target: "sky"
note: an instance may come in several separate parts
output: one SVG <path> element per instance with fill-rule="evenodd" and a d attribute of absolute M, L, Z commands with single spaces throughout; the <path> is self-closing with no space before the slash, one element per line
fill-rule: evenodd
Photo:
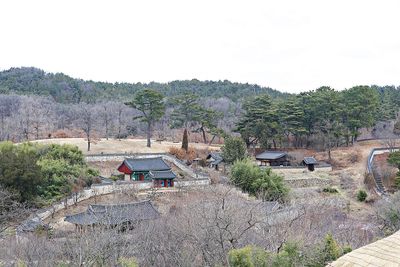
<path fill-rule="evenodd" d="M 148 0 L 144 1 L 128 0 L 34 0 L 0 0 L 0 70 L 23 66 L 34 66 L 49 72 L 61 72 L 76 78 L 113 82 L 164 82 L 187 79 L 212 80 L 226 80 L 263 85 L 286 92 L 297 92 L 311 90 L 326 85 L 339 90 L 357 85 L 400 85 L 400 1 L 394 0 L 265 0 L 261 1 L 209 0 Z"/>

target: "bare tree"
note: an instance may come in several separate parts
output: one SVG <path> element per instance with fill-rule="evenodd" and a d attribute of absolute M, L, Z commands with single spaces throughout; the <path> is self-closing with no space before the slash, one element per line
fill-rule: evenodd
<path fill-rule="evenodd" d="M 102 112 L 101 113 L 103 125 L 105 133 L 105 137 L 107 141 L 108 140 L 110 133 L 110 129 L 112 126 L 112 110 L 113 106 L 109 103 L 111 102 L 102 102 L 101 105 Z"/>
<path fill-rule="evenodd" d="M 96 123 L 97 116 L 96 112 L 95 107 L 90 104 L 80 104 L 79 108 L 79 112 L 78 116 L 80 116 L 79 120 L 80 124 L 79 122 L 81 128 L 85 134 L 87 141 L 87 151 L 90 151 L 92 138 L 93 129 Z"/>
<path fill-rule="evenodd" d="M 27 214 L 27 210 L 25 208 L 22 204 L 18 202 L 18 195 L 7 190 L 0 186 L 0 233 L 2 233 L 9 227 L 17 221 Z"/>

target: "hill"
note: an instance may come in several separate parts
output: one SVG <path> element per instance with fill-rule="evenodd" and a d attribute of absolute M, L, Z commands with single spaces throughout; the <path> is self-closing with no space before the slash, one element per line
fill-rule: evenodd
<path fill-rule="evenodd" d="M 73 78 L 62 73 L 48 73 L 40 69 L 32 67 L 24 67 L 20 68 L 13 68 L 0 72 L 0 93 L 35 94 L 33 95 L 52 96 L 58 103 L 69 103 L 92 102 L 105 99 L 122 100 L 129 98 L 137 91 L 146 88 L 151 88 L 159 91 L 168 97 L 180 95 L 189 92 L 193 92 L 202 97 L 209 97 L 213 98 L 226 97 L 234 101 L 250 95 L 265 93 L 274 98 L 280 98 L 289 95 L 273 89 L 252 84 L 234 83 L 226 80 L 222 81 L 200 81 L 195 79 L 191 80 L 175 81 L 164 83 L 153 82 L 149 83 L 113 83 L 89 81 Z"/>

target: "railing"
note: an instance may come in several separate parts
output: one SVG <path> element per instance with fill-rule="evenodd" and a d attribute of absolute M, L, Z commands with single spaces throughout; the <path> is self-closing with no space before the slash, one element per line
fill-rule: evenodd
<path fill-rule="evenodd" d="M 392 148 L 385 147 L 381 148 L 376 148 L 372 149 L 368 156 L 367 161 L 367 170 L 368 174 L 372 175 L 372 176 L 374 180 L 377 192 L 384 195 L 385 193 L 386 195 L 385 188 L 381 189 L 378 185 L 377 179 L 378 179 L 375 175 L 373 171 L 373 160 L 375 155 L 379 154 L 381 154 L 377 152 L 383 152 L 381 153 L 387 152 L 391 152 L 400 150 L 400 147 L 394 147 Z"/>

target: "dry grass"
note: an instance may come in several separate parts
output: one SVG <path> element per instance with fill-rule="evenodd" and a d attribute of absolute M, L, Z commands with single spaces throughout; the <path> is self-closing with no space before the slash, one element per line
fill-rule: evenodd
<path fill-rule="evenodd" d="M 91 151 L 87 153 L 87 141 L 83 138 L 60 138 L 56 139 L 48 139 L 33 141 L 35 142 L 47 144 L 69 144 L 78 146 L 85 154 L 113 153 L 164 153 L 169 152 L 170 147 L 180 148 L 182 143 L 176 143 L 165 141 L 160 142 L 153 140 L 151 148 L 146 147 L 146 139 L 121 139 L 123 140 L 111 139 L 108 140 L 104 139 L 100 139 L 91 145 Z M 213 145 L 210 146 L 206 144 L 198 143 L 189 143 L 190 147 L 197 150 L 218 150 L 221 148 L 219 146 Z"/>

